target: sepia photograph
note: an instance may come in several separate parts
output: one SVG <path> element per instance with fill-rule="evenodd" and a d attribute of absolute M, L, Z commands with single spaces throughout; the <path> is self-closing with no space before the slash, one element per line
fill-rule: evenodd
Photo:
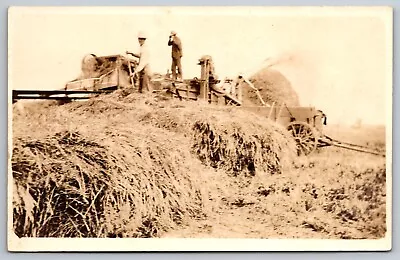
<path fill-rule="evenodd" d="M 245 7 L 14 7 L 8 11 L 8 251 L 299 251 L 390 250 L 392 246 L 392 114 L 393 12 L 391 7 Z"/>

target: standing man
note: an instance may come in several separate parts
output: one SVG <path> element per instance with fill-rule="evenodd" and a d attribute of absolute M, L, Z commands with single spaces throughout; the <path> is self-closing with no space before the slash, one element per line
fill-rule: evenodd
<path fill-rule="evenodd" d="M 175 35 L 178 34 L 174 31 L 172 31 L 170 36 L 169 37 L 168 46 L 172 46 L 172 64 L 171 69 L 173 77 L 173 81 L 177 79 L 177 74 L 176 70 L 178 70 L 178 78 L 182 80 L 182 74 L 181 57 L 183 56 L 181 40 L 178 36 Z"/>
<path fill-rule="evenodd" d="M 152 89 L 150 81 L 150 69 L 149 60 L 150 56 L 146 42 L 147 37 L 144 32 L 139 32 L 138 36 L 138 40 L 140 47 L 140 53 L 138 54 L 126 51 L 126 54 L 130 54 L 135 57 L 139 59 L 139 63 L 135 70 L 132 74 L 131 76 L 134 77 L 137 73 L 139 76 L 139 92 L 142 93 L 144 89 L 144 91 L 152 91 Z"/>

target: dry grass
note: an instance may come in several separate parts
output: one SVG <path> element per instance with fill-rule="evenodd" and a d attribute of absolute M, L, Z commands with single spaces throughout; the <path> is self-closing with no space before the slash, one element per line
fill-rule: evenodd
<path fill-rule="evenodd" d="M 386 172 L 384 159 L 372 155 L 358 154 L 359 163 L 354 163 L 353 159 L 349 158 L 350 153 L 344 152 L 340 154 L 326 150 L 318 154 L 298 161 L 295 165 L 294 169 L 283 178 L 279 176 L 273 183 L 263 183 L 257 189 L 257 195 L 265 195 L 265 206 L 272 200 L 276 208 L 282 208 L 282 205 L 289 205 L 287 217 L 297 228 L 309 229 L 314 233 L 322 237 L 339 238 L 379 238 L 384 236 L 386 232 Z M 298 219 L 290 218 L 292 213 Z M 274 207 L 267 206 L 270 212 Z"/>
<path fill-rule="evenodd" d="M 13 162 L 13 175 L 19 190 L 24 190 L 26 194 L 30 194 L 35 206 L 31 212 L 24 212 L 25 199 L 17 204 L 14 216 L 17 234 L 24 236 L 102 237 L 107 236 L 151 237 L 168 227 L 181 223 L 185 217 L 200 217 L 207 201 L 203 201 L 203 188 L 207 170 L 193 160 L 191 155 L 177 139 L 167 133 L 150 129 L 124 126 L 125 128 L 120 127 L 118 133 L 108 135 L 99 131 L 84 134 L 78 131 L 57 133 L 39 140 L 31 139 L 16 139 L 12 158 L 19 158 Z M 171 141 L 176 143 L 172 148 L 166 144 Z M 151 135 L 143 134 L 151 131 Z M 22 198 L 26 196 L 16 196 Z"/>
<path fill-rule="evenodd" d="M 218 109 L 205 105 L 169 100 L 164 101 L 157 97 L 134 94 L 122 90 L 112 95 L 103 96 L 84 102 L 75 102 L 61 106 L 54 106 L 27 108 L 25 115 L 15 115 L 13 123 L 13 145 L 12 165 L 14 181 L 14 226 L 16 234 L 20 236 L 89 237 L 155 237 L 178 225 L 186 223 L 191 219 L 201 218 L 209 215 L 218 199 L 218 183 L 209 181 L 222 175 L 257 174 L 269 175 L 280 172 L 292 162 L 285 154 L 293 150 L 293 144 L 282 129 L 268 122 L 260 123 L 258 118 L 229 109 Z M 235 114 L 245 120 L 240 124 L 235 119 Z M 253 166 L 249 168 L 249 161 Z"/>
<path fill-rule="evenodd" d="M 295 147 L 293 142 L 287 131 L 276 124 L 254 114 L 250 114 L 233 107 L 221 107 L 204 104 L 199 103 L 196 107 L 191 107 L 192 103 L 178 102 L 173 101 L 169 106 L 162 107 L 153 111 L 149 111 L 139 117 L 141 122 L 148 123 L 155 126 L 175 132 L 182 133 L 192 139 L 192 151 L 205 165 L 220 169 L 234 176 L 241 174 L 254 176 L 256 172 L 273 174 L 276 173 L 282 173 L 283 169 L 290 167 L 294 155 Z"/>
<path fill-rule="evenodd" d="M 284 174 L 270 176 L 258 175 L 251 178 L 245 177 L 229 177 L 223 182 L 225 185 L 220 192 L 219 205 L 207 219 L 199 221 L 182 230 L 178 230 L 165 234 L 166 237 L 210 237 L 233 238 L 310 238 L 333 239 L 377 239 L 386 236 L 386 177 L 385 160 L 381 157 L 344 151 L 340 153 L 328 148 L 317 154 L 307 157 L 302 157 L 297 160 L 290 171 L 285 171 Z M 358 163 L 354 163 L 355 158 L 359 159 Z"/>
<path fill-rule="evenodd" d="M 201 237 L 303 238 L 336 238 L 349 239 L 382 238 L 386 233 L 386 159 L 377 156 L 327 147 L 308 157 L 292 158 L 293 143 L 284 129 L 258 116 L 234 107 L 219 107 L 199 102 L 188 102 L 168 99 L 162 96 L 140 95 L 125 89 L 84 102 L 74 102 L 60 106 L 53 103 L 36 104 L 26 108 L 23 114 L 14 113 L 13 132 L 14 229 L 19 236 L 96 237 Z M 328 127 L 326 131 L 333 138 L 363 145 L 385 146 L 384 128 L 365 128 L 357 129 Z"/>

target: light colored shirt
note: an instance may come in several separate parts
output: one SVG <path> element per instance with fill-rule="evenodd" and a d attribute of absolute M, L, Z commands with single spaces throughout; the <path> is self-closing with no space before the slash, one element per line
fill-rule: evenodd
<path fill-rule="evenodd" d="M 136 69 L 137 72 L 139 72 L 143 70 L 144 68 L 147 72 L 149 69 L 149 62 L 150 56 L 148 48 L 146 43 L 144 43 L 141 47 L 140 45 L 139 62 L 138 66 Z"/>

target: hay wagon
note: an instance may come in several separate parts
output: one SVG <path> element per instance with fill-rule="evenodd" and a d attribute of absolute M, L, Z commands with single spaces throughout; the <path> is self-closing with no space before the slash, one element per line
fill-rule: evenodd
<path fill-rule="evenodd" d="M 242 106 L 242 108 L 266 117 L 270 120 L 274 121 L 283 126 L 290 132 L 296 142 L 298 154 L 308 155 L 315 151 L 317 147 L 323 145 L 320 141 L 324 140 L 323 128 L 323 124 L 326 123 L 326 117 L 323 112 L 312 107 L 287 107 L 284 103 L 279 106 L 273 106 L 269 107 L 265 106 Z"/>

